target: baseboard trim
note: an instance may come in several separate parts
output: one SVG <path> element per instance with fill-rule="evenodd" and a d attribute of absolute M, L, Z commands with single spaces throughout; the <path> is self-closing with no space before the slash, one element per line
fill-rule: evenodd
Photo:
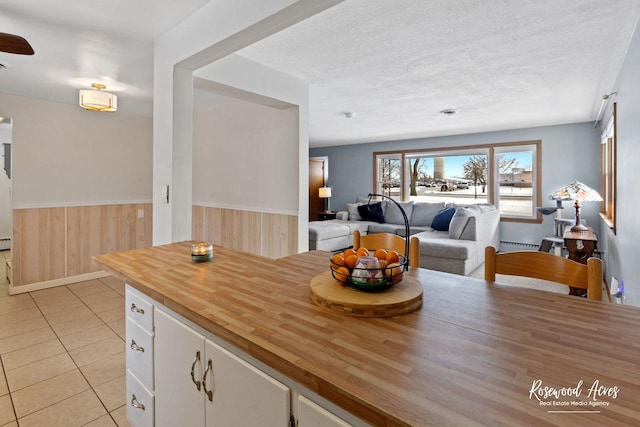
<path fill-rule="evenodd" d="M 63 278 L 34 283 L 20 286 L 9 285 L 9 294 L 12 295 L 41 290 L 75 283 L 90 280 L 102 278 L 110 276 L 110 274 L 103 271 L 99 271 L 97 272 L 87 273 Z"/>

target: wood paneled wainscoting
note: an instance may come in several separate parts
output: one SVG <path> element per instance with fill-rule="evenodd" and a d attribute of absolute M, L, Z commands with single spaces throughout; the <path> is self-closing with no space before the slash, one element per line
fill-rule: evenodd
<path fill-rule="evenodd" d="M 13 209 L 13 233 L 12 264 L 13 274 L 10 290 L 11 295 L 104 276 L 104 272 L 92 262 L 92 257 L 100 254 L 152 246 L 152 203 L 133 203 L 125 204 Z"/>
<path fill-rule="evenodd" d="M 243 251 L 272 258 L 278 258 L 297 253 L 298 227 L 298 217 L 294 215 L 202 206 L 194 205 L 192 211 L 192 235 L 194 239 L 206 241 L 232 249 Z"/>

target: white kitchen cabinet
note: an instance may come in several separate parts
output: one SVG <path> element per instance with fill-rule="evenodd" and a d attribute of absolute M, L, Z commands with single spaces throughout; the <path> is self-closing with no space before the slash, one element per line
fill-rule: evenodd
<path fill-rule="evenodd" d="M 125 323 L 126 337 L 126 410 L 129 423 L 135 427 L 154 427 L 154 396 L 153 392 L 154 386 L 153 368 L 154 360 L 153 306 L 141 293 L 127 288 L 125 295 L 125 305 L 126 319 Z"/>
<path fill-rule="evenodd" d="M 202 335 L 164 311 L 155 309 L 155 390 L 156 426 L 196 426 L 219 427 L 245 426 L 286 427 L 290 414 L 290 389 Z"/>
<path fill-rule="evenodd" d="M 289 427 L 291 414 L 295 414 L 297 427 L 342 427 L 367 425 L 329 402 L 318 403 L 307 398 L 315 395 L 285 376 L 218 339 L 215 335 L 188 321 L 142 293 L 127 285 L 125 296 L 126 311 L 127 365 L 126 384 L 128 421 L 133 427 L 171 426 L 199 427 L 270 426 Z M 342 417 L 350 420 L 354 424 L 348 424 Z"/>
<path fill-rule="evenodd" d="M 303 396 L 298 396 L 297 403 L 297 427 L 350 427 L 352 425 Z"/>

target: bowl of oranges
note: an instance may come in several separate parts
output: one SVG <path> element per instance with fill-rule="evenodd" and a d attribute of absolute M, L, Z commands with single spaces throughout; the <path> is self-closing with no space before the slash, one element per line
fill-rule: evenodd
<path fill-rule="evenodd" d="M 389 288 L 402 280 L 408 260 L 396 251 L 383 249 L 371 250 L 364 248 L 348 249 L 342 252 L 334 253 L 330 258 L 330 265 L 333 278 L 344 285 L 366 292 L 374 292 L 384 290 Z"/>

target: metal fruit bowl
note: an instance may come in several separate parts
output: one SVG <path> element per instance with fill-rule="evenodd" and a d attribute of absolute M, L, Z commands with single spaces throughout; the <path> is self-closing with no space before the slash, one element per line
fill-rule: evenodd
<path fill-rule="evenodd" d="M 385 290 L 402 281 L 408 261 L 406 257 L 400 255 L 400 261 L 387 266 L 380 266 L 375 258 L 370 256 L 366 257 L 359 257 L 358 262 L 354 268 L 336 264 L 330 257 L 330 267 L 333 278 L 344 285 L 361 291 L 370 292 Z"/>

